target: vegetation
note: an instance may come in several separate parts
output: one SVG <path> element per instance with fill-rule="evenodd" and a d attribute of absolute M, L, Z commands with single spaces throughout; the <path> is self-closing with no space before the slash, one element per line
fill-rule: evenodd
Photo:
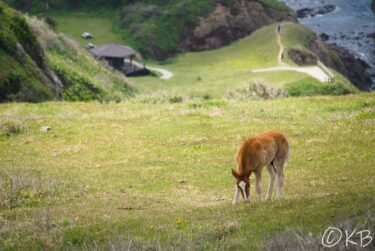
<path fill-rule="evenodd" d="M 138 93 L 165 93 L 168 95 L 175 95 L 197 97 L 209 96 L 214 97 L 227 97 L 232 98 L 235 96 L 241 99 L 249 95 L 239 95 L 238 91 L 251 83 L 260 83 L 263 85 L 278 89 L 284 89 L 285 84 L 297 82 L 311 84 L 325 88 L 326 84 L 321 84 L 318 80 L 307 77 L 305 74 L 289 71 L 281 72 L 250 73 L 252 69 L 274 67 L 278 65 L 277 57 L 279 49 L 275 35 L 276 24 L 259 29 L 249 36 L 226 47 L 217 50 L 189 53 L 167 60 L 163 64 L 158 66 L 166 69 L 170 71 L 174 74 L 173 78 L 169 80 L 161 80 L 154 77 L 145 77 L 135 79 Z M 305 29 L 306 37 L 302 30 L 296 40 L 288 40 L 289 33 L 286 31 L 282 33 L 283 43 L 287 46 L 294 46 L 298 44 L 298 38 L 301 38 L 300 44 L 306 43 L 305 38 L 311 33 L 309 29 Z M 336 79 L 344 91 L 352 93 L 357 91 L 346 78 L 335 72 Z M 299 24 L 287 23 L 288 29 L 299 29 L 301 26 Z M 319 92 L 318 95 L 329 95 L 329 92 Z"/>
<path fill-rule="evenodd" d="M 0 102 L 11 100 L 17 101 L 21 100 L 28 101 L 37 101 L 51 98 L 53 94 L 46 86 L 42 84 L 42 74 L 38 67 L 44 67 L 44 55 L 35 37 L 30 30 L 24 18 L 15 11 L 7 7 L 4 3 L 0 2 L 0 58 Z"/>
<path fill-rule="evenodd" d="M 194 100 L 189 102 L 156 104 L 129 102 L 125 104 L 45 103 L 35 104 L 0 104 L 0 121 L 22 121 L 29 129 L 21 134 L 0 135 L 0 205 L 1 233 L 0 246 L 2 250 L 65 249 L 123 249 L 129 246 L 133 249 L 165 249 L 169 248 L 199 250 L 224 249 L 255 250 L 263 243 L 288 229 L 298 229 L 308 236 L 318 236 L 329 226 L 335 226 L 348 219 L 361 223 L 365 222 L 365 214 L 374 206 L 375 181 L 373 150 L 375 146 L 374 124 L 375 94 L 357 94 L 348 96 L 326 97 L 291 98 L 262 101 L 234 102 L 220 99 Z M 259 203 L 253 195 L 251 204 L 231 205 L 234 181 L 229 170 L 235 166 L 234 155 L 239 145 L 246 137 L 269 129 L 275 129 L 285 132 L 290 137 L 292 154 L 285 172 L 285 187 L 282 199 Z M 264 175 L 263 191 L 266 190 L 268 175 Z M 39 130 L 44 125 L 52 129 L 46 132 Z M 250 194 L 254 195 L 254 177 Z"/>
<path fill-rule="evenodd" d="M 287 44 L 286 49 L 288 52 L 294 50 L 298 52 L 301 58 L 305 58 L 309 57 L 316 58 L 313 47 L 318 47 L 314 50 L 319 50 L 322 55 L 319 56 L 323 57 L 330 58 L 334 64 L 336 69 L 340 70 L 341 72 L 344 71 L 344 65 L 340 58 L 335 52 L 328 49 L 319 41 L 315 33 L 314 33 L 306 27 L 302 25 L 297 25 L 288 23 L 283 26 L 283 42 Z M 286 52 L 286 61 L 290 64 L 296 64 L 288 55 Z"/>
<path fill-rule="evenodd" d="M 69 101 L 99 101 L 107 104 L 74 102 L 18 103 L 0 104 L 0 250 L 144 250 L 148 249 L 203 250 L 250 250 L 286 247 L 284 240 L 289 240 L 287 247 L 315 243 L 328 226 L 342 226 L 342 222 L 373 224 L 365 215 L 374 215 L 375 172 L 373 150 L 375 146 L 375 94 L 359 92 L 342 76 L 334 71 L 337 83 L 323 84 L 301 73 L 285 72 L 251 73 L 251 69 L 277 66 L 278 46 L 275 33 L 276 25 L 265 26 L 248 37 L 219 50 L 183 54 L 160 63 L 149 61 L 150 65 L 161 66 L 174 74 L 171 80 L 162 80 L 154 76 L 135 78 L 136 92 L 134 96 L 126 78 L 95 61 L 82 47 L 63 35 L 53 32 L 50 27 L 61 30 L 76 22 L 70 34 L 80 35 L 83 25 L 90 23 L 106 39 L 121 39 L 107 16 L 89 21 L 88 16 L 75 14 L 69 17 L 53 11 L 47 24 L 35 18 L 23 17 L 0 2 L 0 94 L 11 88 L 6 100 L 25 100 L 22 95 L 32 101 L 59 98 Z M 263 202 L 252 199 L 251 204 L 231 205 L 234 181 L 229 170 L 235 167 L 234 153 L 247 136 L 273 129 L 286 133 L 291 141 L 292 156 L 285 172 L 285 187 L 282 199 Z M 151 20 L 161 25 L 174 20 L 177 24 L 170 35 L 160 42 L 160 48 L 167 48 L 180 30 L 208 1 L 184 1 L 167 1 L 160 15 Z M 287 24 L 282 33 L 283 42 L 287 48 L 296 48 L 310 53 L 311 32 L 296 24 Z M 40 80 L 43 67 L 54 72 L 63 83 L 57 94 Z M 113 1 L 106 3 L 135 5 L 146 16 L 157 11 L 160 1 L 147 0 L 150 10 L 141 5 L 147 1 Z M 185 21 L 177 21 L 177 14 L 181 15 L 179 3 L 187 8 Z M 18 41 L 26 52 L 25 57 L 19 57 Z M 254 199 L 254 180 L 251 176 L 251 194 Z M 265 192 L 269 177 L 265 174 L 263 188 Z M 276 1 L 264 0 L 267 4 L 276 5 Z M 329 95 L 310 97 L 286 97 L 295 96 Z M 151 28 L 145 25 L 144 30 L 151 32 Z M 19 85 L 21 91 L 13 91 Z"/>
<path fill-rule="evenodd" d="M 114 37 L 117 41 L 125 39 L 128 44 L 142 53 L 144 56 L 159 60 L 163 60 L 178 53 L 178 45 L 180 40 L 187 31 L 195 26 L 200 17 L 209 13 L 219 4 L 231 6 L 236 0 L 184 0 L 180 1 L 166 0 L 147 0 L 135 1 L 129 0 L 99 1 L 81 1 L 61 0 L 49 1 L 50 8 L 46 11 L 44 1 L 37 3 L 31 2 L 28 7 L 17 4 L 18 0 L 7 0 L 14 6 L 20 8 L 25 11 L 29 11 L 45 16 L 57 16 L 65 22 L 69 22 L 74 20 L 67 20 L 64 16 L 71 16 L 71 10 L 75 11 L 74 18 L 85 21 L 79 17 L 83 12 L 90 16 L 100 17 L 107 16 L 110 12 L 111 27 L 117 35 Z M 291 10 L 283 3 L 277 0 L 254 0 L 275 9 L 289 11 Z M 101 34 L 101 30 L 100 26 L 95 26 L 99 29 L 97 35 Z M 86 25 L 77 23 L 82 28 Z M 74 32 L 75 37 L 80 33 Z M 91 24 L 86 28 L 90 28 Z"/>
<path fill-rule="evenodd" d="M 262 2 L 268 6 L 269 6 L 275 9 L 286 11 L 291 11 L 291 10 L 286 4 L 281 1 L 277 0 L 259 0 Z"/>
<path fill-rule="evenodd" d="M 311 78 L 301 80 L 287 84 L 285 88 L 287 92 L 290 96 L 305 96 L 328 95 L 343 95 L 351 93 L 351 90 L 346 86 L 340 83 L 335 82 L 337 83 L 326 84 L 320 83 Z"/>
<path fill-rule="evenodd" d="M 0 18 L 2 25 L 0 29 L 0 101 L 24 101 L 35 102 L 53 99 L 62 99 L 76 101 L 81 100 L 118 101 L 125 98 L 132 93 L 126 79 L 122 74 L 114 72 L 93 60 L 92 56 L 79 47 L 76 43 L 60 34 L 55 33 L 50 27 L 54 22 L 50 20 L 47 24 L 35 18 L 23 16 L 0 2 L 1 11 Z"/>
<path fill-rule="evenodd" d="M 82 46 L 86 46 L 88 42 L 98 45 L 109 43 L 129 44 L 125 37 L 123 36 L 119 30 L 119 25 L 114 24 L 119 20 L 115 19 L 118 15 L 115 11 L 108 11 L 103 15 L 99 16 L 95 13 L 90 12 L 86 12 L 72 13 L 68 15 L 62 11 L 58 12 L 54 11 L 49 14 L 57 23 L 56 28 L 58 32 L 64 33 L 76 41 Z M 89 32 L 93 34 L 93 38 L 89 40 L 84 39 L 80 36 L 84 32 Z"/>

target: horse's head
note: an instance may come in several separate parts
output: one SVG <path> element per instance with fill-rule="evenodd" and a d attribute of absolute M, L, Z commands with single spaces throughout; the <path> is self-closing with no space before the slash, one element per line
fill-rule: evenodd
<path fill-rule="evenodd" d="M 232 171 L 232 175 L 235 177 L 236 181 L 236 188 L 235 197 L 233 201 L 233 204 L 237 204 L 239 201 L 239 193 L 241 193 L 245 203 L 249 202 L 250 198 L 250 186 L 249 177 L 248 177 L 245 175 L 239 175 L 233 168 Z"/>

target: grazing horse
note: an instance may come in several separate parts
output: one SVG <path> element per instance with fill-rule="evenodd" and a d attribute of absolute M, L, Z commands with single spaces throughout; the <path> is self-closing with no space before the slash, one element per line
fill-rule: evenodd
<path fill-rule="evenodd" d="M 248 138 L 240 147 L 236 155 L 236 158 L 238 166 L 238 171 L 232 170 L 232 175 L 236 178 L 235 195 L 233 200 L 233 204 L 239 203 L 240 193 L 246 203 L 250 201 L 250 184 L 249 179 L 252 172 L 256 173 L 255 174 L 256 189 L 259 200 L 262 200 L 261 176 L 263 167 L 266 166 L 270 176 L 269 184 L 266 199 L 267 200 L 271 198 L 276 174 L 277 176 L 277 187 L 276 198 L 280 198 L 283 182 L 283 169 L 289 158 L 290 154 L 290 150 L 287 137 L 281 133 L 276 131 L 268 131 L 261 134 Z"/>

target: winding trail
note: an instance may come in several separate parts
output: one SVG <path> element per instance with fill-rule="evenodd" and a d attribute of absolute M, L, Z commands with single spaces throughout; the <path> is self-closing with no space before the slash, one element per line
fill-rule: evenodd
<path fill-rule="evenodd" d="M 278 61 L 278 66 L 266 68 L 258 69 L 254 69 L 250 71 L 253 73 L 267 72 L 276 71 L 294 71 L 303 73 L 307 74 L 323 83 L 329 82 L 332 80 L 331 73 L 328 73 L 320 67 L 318 66 L 311 66 L 301 67 L 289 66 L 284 60 L 284 52 L 285 48 L 282 42 L 281 35 L 281 29 L 282 25 L 280 23 L 280 26 L 277 26 L 276 31 L 277 42 L 279 46 Z M 328 71 L 328 68 L 327 68 L 323 65 L 326 70 Z"/>
<path fill-rule="evenodd" d="M 146 67 L 146 69 L 153 71 L 159 72 L 161 74 L 160 79 L 167 80 L 172 78 L 173 77 L 173 73 L 164 69 L 153 67 Z M 138 67 L 143 68 L 143 65 L 139 63 L 138 62 L 133 60 L 132 63 Z M 127 59 L 125 59 L 125 62 L 129 63 L 130 61 Z"/>
<path fill-rule="evenodd" d="M 165 79 L 165 80 L 169 79 L 173 77 L 173 73 L 168 71 L 164 69 L 152 67 L 145 67 L 148 69 L 152 71 L 154 71 L 158 72 L 162 74 L 160 77 L 160 79 Z"/>
<path fill-rule="evenodd" d="M 281 36 L 280 34 L 281 30 L 281 25 L 277 27 L 280 27 L 280 28 L 277 28 L 276 33 L 277 38 L 277 42 L 279 46 L 278 61 L 279 65 L 281 65 L 285 64 L 283 60 L 284 46 L 282 43 Z"/>
<path fill-rule="evenodd" d="M 253 73 L 267 72 L 276 71 L 294 71 L 303 73 L 307 74 L 323 83 L 329 82 L 329 78 L 328 76 L 320 67 L 316 66 L 302 67 L 282 66 L 276 66 L 278 67 L 274 67 L 259 69 L 252 70 Z"/>

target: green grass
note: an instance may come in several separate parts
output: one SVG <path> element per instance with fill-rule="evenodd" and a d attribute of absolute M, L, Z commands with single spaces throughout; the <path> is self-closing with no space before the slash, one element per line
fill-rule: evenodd
<path fill-rule="evenodd" d="M 48 103 L 34 104 L 0 104 L 0 121 L 20 121 L 29 129 L 21 134 L 0 135 L 0 213 L 1 231 L 0 246 L 1 250 L 64 249 L 80 249 L 97 245 L 109 249 L 130 243 L 136 247 L 174 247 L 178 249 L 227 249 L 255 250 L 266 235 L 274 235 L 288 228 L 296 228 L 318 234 L 336 222 L 355 217 L 361 217 L 374 203 L 375 175 L 373 150 L 375 146 L 374 124 L 375 94 L 359 94 L 350 96 L 295 98 L 248 102 L 230 102 L 223 100 L 198 101 L 174 104 L 147 104 L 138 102 L 122 104 Z M 245 137 L 270 129 L 276 129 L 288 134 L 291 144 L 291 160 L 285 171 L 285 186 L 283 199 L 260 203 L 254 200 L 248 205 L 231 206 L 234 181 L 229 169 L 235 167 L 234 154 Z M 40 131 L 41 126 L 50 126 L 51 130 L 47 132 Z M 265 191 L 268 177 L 265 170 L 263 185 Z M 255 197 L 252 178 L 251 194 Z"/>
<path fill-rule="evenodd" d="M 328 95 L 343 95 L 351 93 L 351 89 L 341 83 L 333 83 L 327 84 L 316 82 L 315 80 L 311 78 L 307 78 L 307 79 L 300 80 L 295 82 L 289 83 L 285 86 L 285 88 L 287 92 L 290 96 L 307 96 Z"/>
<path fill-rule="evenodd" d="M 138 93 L 161 93 L 171 96 L 181 96 L 202 97 L 208 95 L 212 97 L 227 97 L 232 92 L 251 83 L 260 83 L 281 88 L 286 84 L 301 81 L 314 82 L 315 85 L 320 85 L 319 81 L 310 78 L 304 74 L 290 71 L 284 72 L 250 73 L 251 69 L 273 67 L 278 65 L 277 58 L 279 48 L 276 39 L 276 23 L 258 30 L 249 36 L 221 49 L 201 52 L 188 53 L 169 59 L 164 62 L 148 61 L 148 65 L 166 69 L 175 74 L 171 80 L 162 80 L 157 76 L 131 78 Z M 92 41 L 97 44 L 96 39 L 100 39 L 101 43 L 110 43 L 116 37 L 120 34 L 114 24 L 115 18 L 104 15 L 100 18 L 93 18 L 91 13 L 84 13 L 71 15 L 59 14 L 51 14 L 58 22 L 58 30 L 64 32 L 80 41 L 82 46 L 88 42 L 79 36 L 86 27 L 98 27 L 99 35 L 93 34 L 96 38 Z M 287 48 L 295 48 L 305 51 L 309 51 L 310 45 L 314 37 L 313 32 L 301 25 L 290 23 L 283 23 L 282 39 Z M 356 92 L 347 79 L 336 72 L 336 79 L 352 92 Z M 124 41 L 117 41 L 124 44 Z M 102 25 L 103 21 L 107 25 Z"/>
<path fill-rule="evenodd" d="M 170 71 L 174 74 L 173 78 L 169 80 L 161 80 L 155 77 L 147 77 L 134 79 L 135 84 L 139 93 L 147 92 L 161 92 L 176 95 L 182 95 L 199 96 L 210 95 L 214 97 L 227 97 L 228 93 L 234 90 L 250 83 L 264 83 L 262 84 L 283 88 L 285 84 L 301 81 L 305 81 L 312 82 L 316 85 L 322 85 L 318 80 L 310 78 L 305 74 L 289 71 L 258 73 L 250 73 L 251 69 L 265 68 L 278 66 L 277 56 L 279 49 L 276 39 L 276 23 L 258 30 L 249 36 L 230 45 L 221 49 L 201 52 L 187 53 L 166 61 L 165 64 L 158 64 L 157 67 L 164 68 Z M 284 23 L 282 42 L 288 47 L 294 47 L 298 45 L 306 50 L 310 40 L 305 36 L 309 37 L 311 31 L 298 24 L 288 23 Z M 356 91 L 347 79 L 339 74 L 335 73 L 338 82 L 342 83 L 345 87 L 352 92 Z"/>
<path fill-rule="evenodd" d="M 258 68 L 271 67 L 277 65 L 277 59 L 278 47 L 275 34 L 275 25 L 271 25 L 255 32 L 248 37 L 221 49 L 202 52 L 187 53 L 172 59 L 166 64 L 156 66 L 170 70 L 174 75 L 172 79 L 166 81 L 153 77 L 139 78 L 135 79 L 137 89 L 141 92 L 145 92 L 149 91 L 156 92 L 158 91 L 190 95 L 193 96 L 200 96 L 208 94 L 214 96 L 225 97 L 231 90 L 244 85 L 252 81 L 264 82 L 267 84 L 281 85 L 291 80 L 304 78 L 305 75 L 297 73 L 276 72 L 264 74 L 251 74 L 250 69 Z"/>
<path fill-rule="evenodd" d="M 291 11 L 291 9 L 284 3 L 280 1 L 276 0 L 260 0 L 260 1 L 273 8 L 278 10 L 287 11 Z"/>
<path fill-rule="evenodd" d="M 65 13 L 63 14 L 59 12 L 54 13 L 54 12 L 47 14 L 57 21 L 57 31 L 65 34 L 79 42 L 82 46 L 86 46 L 88 42 L 97 45 L 99 45 L 111 43 L 126 44 L 126 41 L 116 27 L 115 21 L 118 14 L 113 10 L 112 17 L 103 16 L 101 17 L 95 17 L 91 12 L 76 12 L 72 14 L 68 15 Z M 95 37 L 91 39 L 83 39 L 80 35 L 84 32 L 89 32 Z"/>

